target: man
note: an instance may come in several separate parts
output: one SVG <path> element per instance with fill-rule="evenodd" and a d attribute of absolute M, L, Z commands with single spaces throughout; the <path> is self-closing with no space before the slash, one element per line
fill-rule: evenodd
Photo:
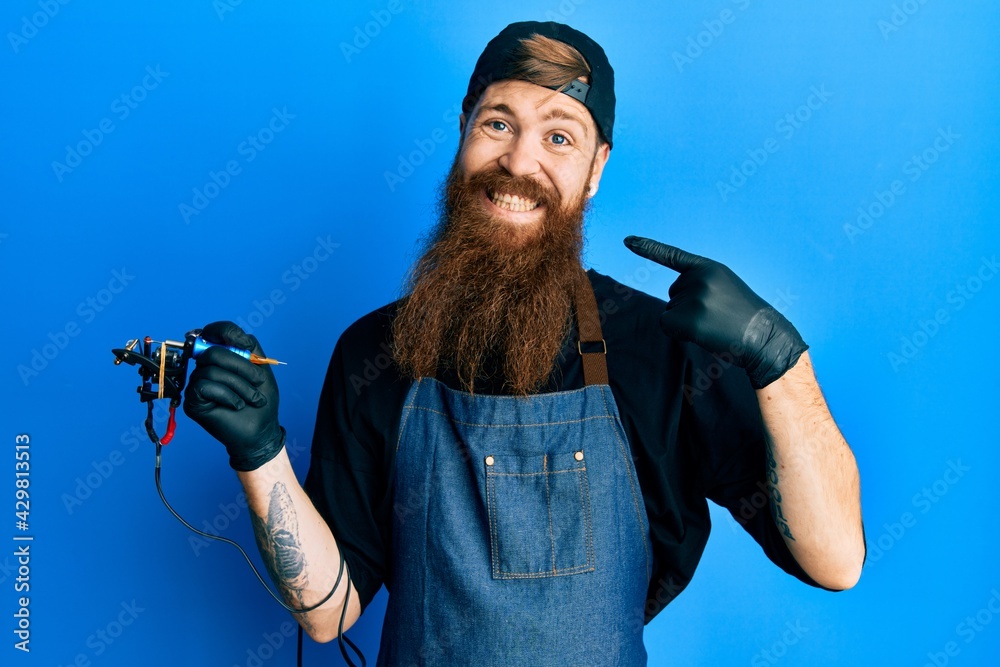
<path fill-rule="evenodd" d="M 580 266 L 585 203 L 596 193 L 613 144 L 614 76 L 602 48 L 582 33 L 556 23 L 517 23 L 500 32 L 479 58 L 463 106 L 459 151 L 446 184 L 440 228 L 415 268 L 406 297 L 362 318 L 345 331 L 335 349 L 322 393 L 309 473 L 301 488 L 284 451 L 274 375 L 219 347 L 203 353 L 191 378 L 184 410 L 226 445 L 249 500 L 258 545 L 277 585 L 297 609 L 325 603 L 296 617 L 312 638 L 327 642 L 353 623 L 384 582 L 390 592 L 378 664 L 563 665 L 646 664 L 641 630 L 691 579 L 709 534 L 708 498 L 728 508 L 778 566 L 808 583 L 836 590 L 856 583 L 865 555 L 857 467 L 816 386 L 806 346 L 792 326 L 723 265 L 648 239 L 626 238 L 629 249 L 680 272 L 667 304 Z M 207 326 L 205 338 L 262 352 L 256 340 L 228 322 Z M 373 380 L 364 371 L 378 358 L 384 370 Z M 692 378 L 713 377 L 708 388 Z M 342 556 L 348 573 L 338 576 Z"/>

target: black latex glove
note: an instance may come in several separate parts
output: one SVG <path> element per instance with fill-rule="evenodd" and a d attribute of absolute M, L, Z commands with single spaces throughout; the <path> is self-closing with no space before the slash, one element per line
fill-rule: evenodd
<path fill-rule="evenodd" d="M 745 369 L 755 390 L 763 388 L 783 375 L 808 347 L 790 322 L 751 290 L 739 277 L 723 264 L 647 238 L 628 236 L 624 241 L 626 246 L 637 254 L 679 272 L 679 276 L 669 289 L 669 301 L 660 320 L 661 327 L 669 335 L 693 342 L 716 355 L 732 354 L 734 364 Z"/>
<path fill-rule="evenodd" d="M 278 388 L 270 366 L 256 365 L 229 350 L 219 347 L 211 347 L 198 356 L 196 369 L 192 372 L 185 395 L 183 407 L 185 414 L 225 445 L 230 457 L 230 466 L 239 471 L 253 471 L 274 458 L 284 446 L 285 433 L 278 423 Z M 235 323 L 223 321 L 207 325 L 200 334 L 208 342 L 219 343 L 249 350 L 255 354 L 266 356 L 255 337 L 247 334 Z"/>

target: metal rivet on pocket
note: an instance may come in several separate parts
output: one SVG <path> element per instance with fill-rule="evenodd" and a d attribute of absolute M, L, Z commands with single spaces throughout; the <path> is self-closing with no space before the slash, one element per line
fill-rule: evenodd
<path fill-rule="evenodd" d="M 579 451 L 575 452 L 574 457 L 576 461 L 581 461 L 584 459 L 584 455 L 582 451 Z"/>
<path fill-rule="evenodd" d="M 494 465 L 494 457 L 492 456 L 487 456 L 485 460 L 486 466 L 490 466 Z"/>

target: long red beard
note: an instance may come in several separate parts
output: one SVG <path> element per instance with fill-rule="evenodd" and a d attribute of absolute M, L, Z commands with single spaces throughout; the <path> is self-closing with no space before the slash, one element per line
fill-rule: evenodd
<path fill-rule="evenodd" d="M 583 214 L 588 200 L 582 195 L 568 207 L 534 180 L 497 171 L 477 174 L 464 183 L 456 165 L 452 169 L 445 186 L 442 219 L 429 247 L 413 269 L 408 294 L 401 302 L 393 327 L 394 357 L 401 370 L 412 377 L 435 376 L 438 369 L 452 369 L 464 389 L 472 394 L 477 380 L 486 381 L 500 377 L 505 393 L 525 395 L 537 391 L 549 377 L 570 324 L 574 280 L 581 268 Z M 500 191 L 539 201 L 546 209 L 543 223 L 526 229 L 492 217 L 481 202 L 483 188 L 490 192 Z"/>

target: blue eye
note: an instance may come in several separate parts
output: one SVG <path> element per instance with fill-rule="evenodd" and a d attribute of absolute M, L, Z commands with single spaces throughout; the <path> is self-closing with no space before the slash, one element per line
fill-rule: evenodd
<path fill-rule="evenodd" d="M 495 120 L 490 123 L 491 128 L 497 131 L 506 131 L 507 127 L 505 122 L 497 120 Z"/>
<path fill-rule="evenodd" d="M 558 134 L 553 134 L 552 139 L 553 143 L 557 145 L 568 145 L 568 140 L 564 135 Z"/>

